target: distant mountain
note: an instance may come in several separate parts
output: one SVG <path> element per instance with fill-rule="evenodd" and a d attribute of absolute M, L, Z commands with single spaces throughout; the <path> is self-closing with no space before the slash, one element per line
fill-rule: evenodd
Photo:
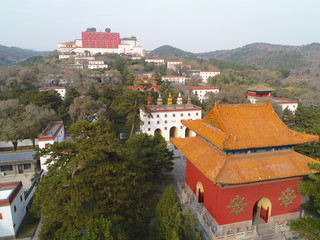
<path fill-rule="evenodd" d="M 167 45 L 165 45 L 158 48 L 157 48 L 150 52 L 150 56 L 155 57 L 161 57 L 172 56 L 183 57 L 195 55 L 193 53 L 184 51 L 180 49 Z"/>
<path fill-rule="evenodd" d="M 264 43 L 253 43 L 240 48 L 238 48 L 231 50 L 222 50 L 203 53 L 196 54 L 196 55 L 206 59 L 211 58 L 215 58 L 224 61 L 251 65 L 257 67 L 286 69 L 293 70 L 298 73 L 301 73 L 307 71 L 311 73 L 320 71 L 320 43 L 314 43 L 302 46 L 294 46 L 276 45 Z"/>
<path fill-rule="evenodd" d="M 0 46 L 0 66 L 3 65 L 8 65 L 15 64 L 28 58 L 34 56 L 41 56 L 46 54 L 50 52 L 44 51 L 40 51 L 28 50 L 16 47 L 9 47 L 1 45 Z"/>

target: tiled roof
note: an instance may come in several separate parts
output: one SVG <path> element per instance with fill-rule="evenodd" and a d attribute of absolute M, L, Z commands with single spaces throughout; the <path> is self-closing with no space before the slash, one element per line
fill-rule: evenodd
<path fill-rule="evenodd" d="M 274 89 L 266 87 L 267 86 L 260 85 L 258 86 L 253 87 L 246 89 L 249 91 L 273 91 Z"/>
<path fill-rule="evenodd" d="M 171 139 L 174 144 L 195 166 L 200 171 L 210 180 L 215 183 L 226 184 L 235 184 L 255 182 L 292 177 L 301 176 L 309 174 L 311 171 L 308 166 L 308 162 L 313 162 L 320 163 L 317 161 L 302 155 L 292 150 L 273 151 L 267 152 L 232 155 L 227 155 L 199 137 L 192 137 L 190 138 L 177 138 Z"/>
<path fill-rule="evenodd" d="M 268 101 L 264 103 L 250 104 L 226 105 L 221 105 L 217 102 L 211 112 L 201 120 L 182 120 L 183 124 L 187 127 L 212 143 L 221 149 L 231 150 L 244 149 L 261 148 L 292 145 L 301 144 L 319 140 L 318 136 L 298 132 L 291 130 L 282 122 L 273 109 Z"/>

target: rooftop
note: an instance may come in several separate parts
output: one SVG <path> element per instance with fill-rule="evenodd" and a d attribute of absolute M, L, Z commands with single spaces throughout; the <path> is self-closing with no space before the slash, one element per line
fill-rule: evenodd
<path fill-rule="evenodd" d="M 290 129 L 285 125 L 277 115 L 268 101 L 264 103 L 248 104 L 237 104 L 221 105 L 217 102 L 209 114 L 202 119 L 196 120 L 183 120 L 182 123 L 187 127 L 222 150 L 233 150 L 246 149 L 263 148 L 279 146 L 289 146 L 317 141 L 320 140 L 318 136 L 297 132 Z"/>
<path fill-rule="evenodd" d="M 36 151 L 29 151 L 27 152 L 23 152 L 5 153 L 1 153 L 0 156 L 0 162 L 3 161 L 10 161 L 29 159 L 34 159 L 34 154 L 35 156 Z"/>
<path fill-rule="evenodd" d="M 187 86 L 187 89 L 192 90 L 204 90 L 215 89 L 219 89 L 219 87 L 207 86 Z"/>
<path fill-rule="evenodd" d="M 249 91 L 260 92 L 260 91 L 263 92 L 270 92 L 274 90 L 274 89 L 261 85 L 257 86 L 251 87 L 246 89 Z"/>
<path fill-rule="evenodd" d="M 6 205 L 11 203 L 20 189 L 22 188 L 22 185 L 21 180 L 20 182 L 4 183 L 0 184 L 0 205 Z"/>
<path fill-rule="evenodd" d="M 39 140 L 49 140 L 46 138 L 54 138 L 63 126 L 63 122 L 62 121 L 59 121 L 55 122 L 51 122 L 48 126 L 40 135 L 38 139 Z"/>
<path fill-rule="evenodd" d="M 154 105 L 148 106 L 151 112 L 166 111 L 171 111 L 188 110 L 201 110 L 201 108 L 195 105 L 189 104 L 180 104 L 182 105 L 176 104 L 172 104 L 174 105 Z"/>
<path fill-rule="evenodd" d="M 206 141 L 197 136 L 198 137 L 182 138 L 177 138 L 171 139 L 174 144 L 187 158 L 194 165 L 210 180 L 215 183 L 226 184 L 236 184 L 262 181 L 292 177 L 297 177 L 309 174 L 311 171 L 308 166 L 308 162 L 319 163 L 319 161 L 314 160 L 298 153 L 293 150 L 286 150 L 244 154 L 231 155 L 227 155 Z"/>

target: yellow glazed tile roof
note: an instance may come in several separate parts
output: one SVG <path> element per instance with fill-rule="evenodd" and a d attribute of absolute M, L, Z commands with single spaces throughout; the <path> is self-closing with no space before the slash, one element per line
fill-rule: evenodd
<path fill-rule="evenodd" d="M 187 127 L 212 143 L 221 149 L 233 150 L 242 149 L 261 148 L 281 146 L 301 144 L 319 140 L 318 136 L 297 132 L 289 129 L 281 120 L 274 111 L 269 102 L 264 103 L 250 104 L 224 105 L 220 105 L 218 102 L 207 116 L 200 120 L 182 120 L 183 124 Z"/>
<path fill-rule="evenodd" d="M 228 156 L 207 142 L 198 137 L 193 137 L 183 139 L 179 138 L 171 139 L 175 146 L 210 180 L 215 183 L 226 184 L 235 184 L 255 182 L 299 176 L 306 175 L 311 172 L 308 166 L 308 162 L 312 162 L 319 163 L 319 162 L 296 152 L 292 150 L 273 151 L 267 152 L 232 155 Z"/>

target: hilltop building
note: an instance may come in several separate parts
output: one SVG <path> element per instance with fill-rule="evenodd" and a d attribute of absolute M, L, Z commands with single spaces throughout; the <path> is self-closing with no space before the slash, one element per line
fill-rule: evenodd
<path fill-rule="evenodd" d="M 298 101 L 296 101 L 280 98 L 272 97 L 272 92 L 274 89 L 264 86 L 260 85 L 260 86 L 251 87 L 247 89 L 248 93 L 248 97 L 247 97 L 250 101 L 252 103 L 257 103 L 259 99 L 263 98 L 267 98 L 271 100 L 270 101 L 274 102 L 281 106 L 282 110 L 288 109 L 289 110 L 294 114 L 298 106 Z"/>
<path fill-rule="evenodd" d="M 203 83 L 207 83 L 208 82 L 208 78 L 211 77 L 212 77 L 216 76 L 220 74 L 220 71 L 200 71 L 199 75 L 201 78 Z"/>
<path fill-rule="evenodd" d="M 169 69 L 178 70 L 176 69 L 180 67 L 184 64 L 183 63 L 182 61 L 168 61 L 167 64 L 167 69 Z"/>
<path fill-rule="evenodd" d="M 298 144 L 302 144 L 320 140 L 318 136 L 311 135 L 290 130 L 279 118 L 268 101 L 256 104 L 220 105 L 218 101 L 209 114 L 202 119 L 194 120 L 182 120 L 183 125 L 198 135 L 194 137 L 184 138 L 171 138 L 172 143 L 187 157 L 186 170 L 186 183 L 190 193 L 196 197 L 217 227 L 218 231 L 225 228 L 249 227 L 259 221 L 271 222 L 276 221 L 281 221 L 299 216 L 301 200 L 301 196 L 297 190 L 298 181 L 303 180 L 303 176 L 311 172 L 307 164 L 319 162 L 296 152 L 293 147 Z"/>
<path fill-rule="evenodd" d="M 82 32 L 82 39 L 78 39 L 72 42 L 58 43 L 58 52 L 66 54 L 74 53 L 80 56 L 86 56 L 88 55 L 93 56 L 99 53 L 102 54 L 121 54 L 141 56 L 145 56 L 145 51 L 142 46 L 138 46 L 138 40 L 133 36 L 130 38 L 120 38 L 120 34 L 112 32 L 109 28 L 106 28 L 104 32 L 97 32 L 95 28 L 89 28 L 84 32 Z"/>
<path fill-rule="evenodd" d="M 4 183 L 0 184 L 0 238 L 5 237 L 9 237 L 14 238 L 26 213 L 26 206 L 25 197 L 23 189 L 21 182 L 13 182 L 11 183 Z"/>
<path fill-rule="evenodd" d="M 204 102 L 207 98 L 206 94 L 209 93 L 213 93 L 217 94 L 220 91 L 218 87 L 208 86 L 188 86 L 187 89 L 197 96 L 198 100 L 200 100 L 200 102 Z"/>
<path fill-rule="evenodd" d="M 99 69 L 108 68 L 108 64 L 105 64 L 104 61 L 100 60 L 90 60 L 88 64 L 88 68 L 91 69 Z"/>
<path fill-rule="evenodd" d="M 155 63 L 157 65 L 161 65 L 165 64 L 165 60 L 163 59 L 145 59 L 145 62 L 150 63 Z"/>
<path fill-rule="evenodd" d="M 188 128 L 182 125 L 182 120 L 199 119 L 201 118 L 201 108 L 195 105 L 191 105 L 191 99 L 189 98 L 187 104 L 182 104 L 182 99 L 180 94 L 177 100 L 177 104 L 172 104 L 171 94 L 169 94 L 168 103 L 166 105 L 162 103 L 162 99 L 160 95 L 157 100 L 157 105 L 151 105 L 150 99 L 147 107 L 148 107 L 152 116 L 148 116 L 148 114 L 142 109 L 140 109 L 140 118 L 143 124 L 140 128 L 141 132 L 147 133 L 153 136 L 156 132 L 160 133 L 168 142 L 172 138 L 177 138 L 194 136 L 194 133 Z"/>
<path fill-rule="evenodd" d="M 134 86 L 129 86 L 126 88 L 134 90 L 143 91 L 159 92 L 160 88 L 161 87 L 157 85 L 157 82 L 154 77 L 148 77 L 147 75 L 143 75 L 142 78 L 138 76 L 134 81 Z"/>

